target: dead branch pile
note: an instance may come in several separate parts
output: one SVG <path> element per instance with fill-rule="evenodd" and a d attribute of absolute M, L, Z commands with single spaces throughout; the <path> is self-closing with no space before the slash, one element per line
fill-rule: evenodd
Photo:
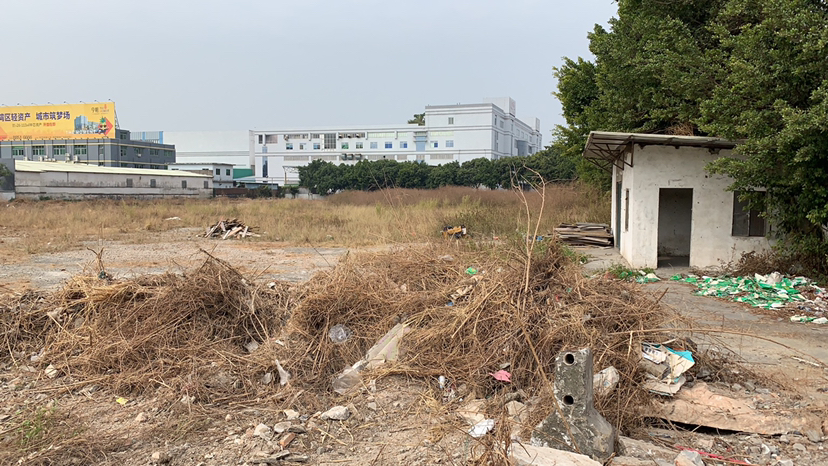
<path fill-rule="evenodd" d="M 424 248 L 348 258 L 332 271 L 317 275 L 306 285 L 302 298 L 288 325 L 295 353 L 291 361 L 292 371 L 303 374 L 305 383 L 328 387 L 335 374 L 360 359 L 371 345 L 397 322 L 406 322 L 412 329 L 403 339 L 401 360 L 382 371 L 434 378 L 441 376 L 487 396 L 505 388 L 488 374 L 506 366 L 513 378 L 509 388 L 537 392 L 549 382 L 556 354 L 564 348 L 592 347 L 597 371 L 613 364 L 621 373 L 622 384 L 609 398 L 597 400 L 600 411 L 618 425 L 625 426 L 638 416 L 637 409 L 647 407 L 647 395 L 636 387 L 643 377 L 638 368 L 642 337 L 636 331 L 663 327 L 665 318 L 660 306 L 634 292 L 629 284 L 601 279 L 587 279 L 554 242 L 548 249 L 530 262 L 527 275 L 526 260 L 518 256 L 504 256 L 502 251 L 474 252 L 452 249 L 453 262 L 439 259 L 447 250 Z M 348 326 L 353 336 L 345 343 L 335 344 L 327 335 L 334 325 Z M 472 277 L 465 272 L 471 264 L 480 272 Z M 664 336 L 650 334 L 646 338 L 657 339 Z"/>
<path fill-rule="evenodd" d="M 252 228 L 235 218 L 227 220 L 221 219 L 215 224 L 207 228 L 205 238 L 217 237 L 224 240 L 232 238 L 258 237 L 259 235 L 252 232 Z"/>
<path fill-rule="evenodd" d="M 576 224 L 562 224 L 554 229 L 556 236 L 563 242 L 571 245 L 582 246 L 594 245 L 603 246 L 611 246 L 613 243 L 613 236 L 609 226 L 605 224 L 585 223 L 578 223 Z"/>
<path fill-rule="evenodd" d="M 78 276 L 71 280 L 64 289 L 50 296 L 19 302 L 16 310 L 3 311 L 2 330 L 12 357 L 25 358 L 18 363 L 31 364 L 30 355 L 35 353 L 40 366 L 49 364 L 60 374 L 111 388 L 122 394 L 140 392 L 165 386 L 178 396 L 187 395 L 197 400 L 208 401 L 248 391 L 254 385 L 253 376 L 264 372 L 268 367 L 248 367 L 251 361 L 244 361 L 244 345 L 253 340 L 264 341 L 280 331 L 290 302 L 290 294 L 286 285 L 278 285 L 272 290 L 265 286 L 255 286 L 225 262 L 211 256 L 194 272 L 182 275 L 149 275 L 130 280 L 112 281 L 89 276 Z"/>

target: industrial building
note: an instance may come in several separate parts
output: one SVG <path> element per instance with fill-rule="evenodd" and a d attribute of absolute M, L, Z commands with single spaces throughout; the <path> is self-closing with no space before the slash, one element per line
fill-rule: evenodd
<path fill-rule="evenodd" d="M 456 161 L 461 163 L 477 158 L 497 159 L 505 157 L 530 155 L 543 148 L 539 119 L 529 119 L 527 123 L 517 118 L 515 101 L 510 98 L 498 98 L 475 104 L 431 105 L 426 107 L 424 113 L 424 125 L 408 124 L 285 129 L 268 131 L 250 131 L 249 158 L 253 160 L 255 183 L 290 185 L 298 184 L 299 180 L 297 168 L 318 159 L 334 163 L 354 164 L 361 160 L 391 160 L 416 162 L 438 165 Z"/>
<path fill-rule="evenodd" d="M 112 167 L 147 169 L 164 169 L 176 160 L 175 147 L 167 144 L 133 139 L 129 130 L 118 128 L 114 102 L 103 103 L 8 107 L 0 107 L 0 159 L 10 159 L 28 161 L 61 161 Z"/>
<path fill-rule="evenodd" d="M 213 188 L 231 188 L 235 186 L 234 181 L 234 165 L 229 163 L 219 163 L 211 162 L 209 163 L 177 163 L 169 165 L 169 169 L 174 171 L 179 170 L 208 175 L 213 178 Z"/>
<path fill-rule="evenodd" d="M 771 242 L 767 236 L 771 229 L 759 212 L 747 209 L 745 203 L 739 200 L 739 193 L 726 190 L 734 180 L 726 175 L 709 173 L 706 168 L 710 162 L 723 157 L 733 157 L 735 142 L 717 138 L 628 133 L 591 132 L 583 154 L 585 158 L 612 173 L 612 221 L 615 243 L 621 254 L 633 268 L 653 268 L 671 266 L 712 267 L 738 260 L 744 252 L 770 250 Z"/>
<path fill-rule="evenodd" d="M 15 165 L 14 184 L 15 196 L 19 198 L 36 199 L 48 198 L 55 199 L 116 198 L 153 198 L 172 197 L 207 198 L 213 195 L 213 179 L 211 175 L 169 170 L 125 168 L 76 163 L 16 160 Z"/>
<path fill-rule="evenodd" d="M 239 131 L 162 131 L 132 132 L 132 139 L 161 144 L 175 146 L 176 163 L 191 164 L 232 164 L 235 170 L 235 177 L 252 175 L 250 152 L 250 139 L 248 130 Z"/>

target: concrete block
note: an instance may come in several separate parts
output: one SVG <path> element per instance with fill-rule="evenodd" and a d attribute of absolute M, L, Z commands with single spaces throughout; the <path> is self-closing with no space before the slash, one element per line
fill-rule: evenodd
<path fill-rule="evenodd" d="M 536 427 L 531 440 L 532 445 L 579 452 L 603 463 L 613 455 L 617 434 L 615 428 L 595 409 L 593 401 L 593 358 L 591 350 L 587 348 L 575 351 L 564 351 L 556 356 L 554 395 L 560 409 L 554 411 Z"/>

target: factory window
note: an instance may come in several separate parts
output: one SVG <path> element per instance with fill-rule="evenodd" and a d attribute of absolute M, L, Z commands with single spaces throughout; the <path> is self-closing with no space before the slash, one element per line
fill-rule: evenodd
<path fill-rule="evenodd" d="M 64 145 L 56 145 L 54 146 L 53 147 L 53 156 L 61 156 L 66 155 L 66 146 Z"/>
<path fill-rule="evenodd" d="M 732 236 L 754 236 L 758 237 L 765 236 L 765 220 L 761 215 L 761 210 L 748 209 L 748 203 L 739 199 L 741 193 L 737 191 L 733 193 L 733 208 L 732 231 Z M 766 193 L 761 194 L 766 196 Z"/>
<path fill-rule="evenodd" d="M 150 156 L 158 156 L 159 154 L 159 149 L 150 149 L 149 152 Z"/>
<path fill-rule="evenodd" d="M 231 174 L 231 169 L 226 169 L 226 176 L 230 176 Z"/>
<path fill-rule="evenodd" d="M 305 150 L 306 146 L 304 143 L 300 143 L 299 148 L 299 150 Z"/>
<path fill-rule="evenodd" d="M 324 149 L 335 149 L 336 145 L 336 133 L 325 133 L 324 136 Z"/>
<path fill-rule="evenodd" d="M 432 147 L 434 148 L 438 148 L 438 141 L 432 141 Z"/>
<path fill-rule="evenodd" d="M 187 181 L 185 180 L 181 180 L 181 185 L 182 189 L 186 189 L 187 187 Z"/>
<path fill-rule="evenodd" d="M 376 142 L 370 142 L 370 149 L 377 149 L 378 147 L 378 143 Z"/>
<path fill-rule="evenodd" d="M 208 181 L 204 179 L 203 184 L 204 189 L 208 189 L 209 187 Z"/>
<path fill-rule="evenodd" d="M 260 134 L 258 136 L 258 144 L 263 144 L 263 136 L 264 135 Z"/>
<path fill-rule="evenodd" d="M 220 175 L 221 173 L 221 169 L 215 169 L 215 173 L 216 175 Z"/>
<path fill-rule="evenodd" d="M 137 156 L 140 157 L 143 155 L 143 148 L 135 147 L 134 150 Z"/>
<path fill-rule="evenodd" d="M 349 149 L 349 144 L 348 142 L 344 142 L 342 143 L 341 144 L 341 149 L 345 150 Z"/>
<path fill-rule="evenodd" d="M 292 150 L 294 149 L 293 144 L 294 143 L 286 143 L 286 150 Z"/>
<path fill-rule="evenodd" d="M 127 148 L 125 147 L 121 147 L 120 150 L 120 156 L 122 157 L 126 157 L 127 153 Z"/>
<path fill-rule="evenodd" d="M 321 139 L 322 137 L 320 133 L 311 133 L 310 137 L 312 138 L 310 139 Z"/>
<path fill-rule="evenodd" d="M 46 154 L 45 150 L 45 146 L 32 146 L 32 155 L 35 156 L 45 156 Z"/>
<path fill-rule="evenodd" d="M 313 143 L 313 150 L 320 150 L 321 148 L 321 144 L 319 143 Z"/>
<path fill-rule="evenodd" d="M 169 157 L 173 159 L 174 161 L 175 153 L 174 151 L 164 151 L 164 153 L 165 157 Z"/>
<path fill-rule="evenodd" d="M 400 148 L 403 149 L 409 148 L 408 147 L 408 143 L 405 141 L 401 141 L 400 144 Z"/>
<path fill-rule="evenodd" d="M 358 149 L 363 149 L 364 145 L 364 143 L 362 142 L 356 142 L 355 144 L 355 148 Z"/>
<path fill-rule="evenodd" d="M 150 186 L 151 188 L 155 188 L 156 186 L 156 179 L 150 179 Z"/>
<path fill-rule="evenodd" d="M 12 156 L 24 156 L 25 152 L 24 151 L 24 147 L 22 146 L 13 146 L 12 149 Z"/>
<path fill-rule="evenodd" d="M 446 140 L 445 146 L 448 148 L 453 148 L 454 146 L 454 141 L 452 140 Z"/>
<path fill-rule="evenodd" d="M 393 143 L 391 142 L 385 142 L 385 148 L 387 149 L 391 149 L 393 147 Z"/>
<path fill-rule="evenodd" d="M 133 187 L 133 179 L 131 178 L 127 178 L 126 181 L 126 187 Z"/>
<path fill-rule="evenodd" d="M 87 155 L 87 146 L 85 145 L 75 145 L 73 149 L 74 155 Z"/>
<path fill-rule="evenodd" d="M 454 123 L 454 117 L 448 117 L 448 123 L 449 125 L 453 125 Z"/>
<path fill-rule="evenodd" d="M 277 143 L 279 135 L 275 134 L 271 134 L 273 135 L 265 135 L 265 142 L 266 144 Z"/>

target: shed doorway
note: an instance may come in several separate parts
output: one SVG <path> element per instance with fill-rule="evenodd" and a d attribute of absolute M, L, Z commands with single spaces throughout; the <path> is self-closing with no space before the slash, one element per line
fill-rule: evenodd
<path fill-rule="evenodd" d="M 660 188 L 659 193 L 658 239 L 657 251 L 658 257 L 658 267 L 686 267 L 690 264 L 693 194 L 693 189 L 683 188 Z"/>

